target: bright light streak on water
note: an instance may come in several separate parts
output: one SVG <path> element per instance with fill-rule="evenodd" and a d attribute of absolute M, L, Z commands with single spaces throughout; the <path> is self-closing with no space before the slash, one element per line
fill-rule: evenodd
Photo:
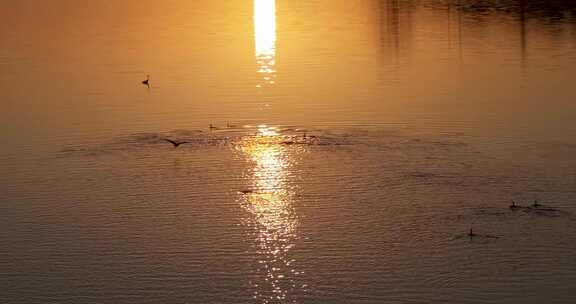
<path fill-rule="evenodd" d="M 259 87 L 263 84 L 268 84 L 270 85 L 275 83 L 276 63 L 276 0 L 254 0 L 254 22 L 255 44 L 256 60 L 258 68 L 258 73 L 262 74 L 262 82 L 264 83 L 258 85 Z"/>
<path fill-rule="evenodd" d="M 298 229 L 299 221 L 294 206 L 295 191 L 290 180 L 290 172 L 294 154 L 289 154 L 286 147 L 282 145 L 283 138 L 275 128 L 260 124 L 256 136 L 246 138 L 238 148 L 254 165 L 251 173 L 253 181 L 253 192 L 248 194 L 242 202 L 245 209 L 249 214 L 246 225 L 254 234 L 255 247 L 258 255 L 255 275 L 251 282 L 254 298 L 260 303 L 292 303 L 291 296 L 291 291 L 299 288 L 296 278 L 300 273 L 292 264 L 291 252 L 298 237 Z"/>

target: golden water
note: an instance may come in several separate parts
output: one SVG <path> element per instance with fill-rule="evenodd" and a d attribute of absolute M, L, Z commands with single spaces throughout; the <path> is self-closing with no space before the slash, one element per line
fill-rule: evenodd
<path fill-rule="evenodd" d="M 23 0 L 0 2 L 0 135 L 4 141 L 0 155 L 0 303 L 548 303 L 574 303 L 576 201 L 576 93 L 572 80 L 576 67 L 576 6 L 567 1 L 375 0 L 342 0 L 120 1 Z M 556 211 L 508 208 L 512 199 L 526 206 L 536 200 Z M 163 139 L 187 141 L 176 149 Z M 476 234 L 501 237 L 467 237 L 470 226 Z M 141 84 L 150 74 L 150 86 Z"/>

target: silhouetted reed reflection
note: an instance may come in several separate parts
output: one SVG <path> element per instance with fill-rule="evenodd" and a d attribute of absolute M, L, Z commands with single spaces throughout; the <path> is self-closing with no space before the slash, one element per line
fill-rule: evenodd
<path fill-rule="evenodd" d="M 502 18 L 501 21 L 504 25 L 512 20 L 517 20 L 518 27 L 519 61 L 523 69 L 530 63 L 527 57 L 529 53 L 531 34 L 530 26 L 536 31 L 539 24 L 545 24 L 551 31 L 552 36 L 565 34 L 569 27 L 555 27 L 564 23 L 572 24 L 576 28 L 576 5 L 573 1 L 517 0 L 500 0 L 478 1 L 463 0 L 433 1 L 415 1 L 381 0 L 379 5 L 381 29 L 381 43 L 386 61 L 400 70 L 410 62 L 413 51 L 411 45 L 415 35 L 414 28 L 417 21 L 411 17 L 424 7 L 436 12 L 446 11 L 446 21 L 448 30 L 444 39 L 448 40 L 450 46 L 455 39 L 458 50 L 459 64 L 463 66 L 466 62 L 466 48 L 469 48 L 467 40 L 470 40 L 470 30 L 489 24 L 489 19 Z"/>

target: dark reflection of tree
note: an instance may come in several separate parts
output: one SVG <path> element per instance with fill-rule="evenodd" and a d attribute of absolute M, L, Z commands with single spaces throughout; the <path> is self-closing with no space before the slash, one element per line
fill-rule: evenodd
<path fill-rule="evenodd" d="M 415 3 L 411 1 L 401 0 L 380 0 L 379 2 L 381 36 L 380 41 L 384 54 L 383 55 L 385 63 L 390 64 L 398 69 L 409 56 L 411 42 L 413 38 L 412 27 L 412 15 Z"/>
<path fill-rule="evenodd" d="M 459 12 L 466 18 L 474 19 L 478 27 L 487 18 L 491 16 L 501 16 L 506 17 L 508 16 L 519 21 L 519 34 L 521 62 L 523 68 L 525 68 L 527 58 L 528 46 L 528 21 L 532 21 L 538 23 L 547 25 L 547 30 L 551 32 L 554 36 L 559 36 L 566 28 L 566 24 L 569 23 L 576 27 L 576 1 L 572 0 L 450 0 L 454 6 L 459 7 Z M 462 23 L 459 19 L 459 26 L 461 29 Z"/>
<path fill-rule="evenodd" d="M 560 37 L 567 30 L 576 29 L 576 0 L 375 0 L 378 4 L 381 33 L 380 43 L 383 51 L 383 63 L 389 65 L 399 72 L 406 65 L 411 53 L 411 43 L 414 38 L 413 27 L 413 17 L 418 9 L 422 8 L 432 10 L 446 10 L 447 14 L 449 42 L 452 46 L 451 38 L 456 38 L 461 68 L 464 64 L 465 50 L 464 41 L 466 37 L 465 29 L 475 28 L 479 29 L 488 27 L 496 18 L 501 17 L 506 20 L 518 20 L 519 49 L 522 68 L 525 68 L 529 49 L 529 30 L 528 23 L 537 28 L 537 24 L 543 24 L 552 37 Z M 452 23 L 456 26 L 452 34 Z"/>
<path fill-rule="evenodd" d="M 388 46 L 394 50 L 394 57 L 397 61 L 399 57 L 400 45 L 400 5 L 398 0 L 390 0 L 386 2 L 386 12 L 387 34 L 387 38 Z"/>
<path fill-rule="evenodd" d="M 521 44 L 521 57 L 522 69 L 524 69 L 526 65 L 526 52 L 527 48 L 526 29 L 526 0 L 519 0 L 520 24 L 520 32 L 521 40 L 520 38 Z"/>
<path fill-rule="evenodd" d="M 572 0 L 461 0 L 463 12 L 468 14 L 483 15 L 494 14 L 511 15 L 515 15 L 520 9 L 524 9 L 531 19 L 536 19 L 544 21 L 558 21 L 566 19 L 570 19 L 574 20 L 576 16 L 576 1 Z"/>
<path fill-rule="evenodd" d="M 463 24 L 462 17 L 462 0 L 458 0 L 457 4 L 458 16 L 458 40 L 459 58 L 459 62 L 461 68 L 464 64 L 463 42 L 463 37 L 462 22 Z"/>

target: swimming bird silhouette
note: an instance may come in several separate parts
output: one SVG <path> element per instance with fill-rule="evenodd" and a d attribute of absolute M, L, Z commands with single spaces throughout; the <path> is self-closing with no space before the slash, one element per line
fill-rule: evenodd
<path fill-rule="evenodd" d="M 218 129 L 219 128 L 213 125 L 214 124 L 209 124 L 209 129 L 212 130 Z"/>
<path fill-rule="evenodd" d="M 520 206 L 518 205 L 516 205 L 515 201 L 512 201 L 512 204 L 508 207 L 513 210 L 516 209 L 520 208 Z"/>
<path fill-rule="evenodd" d="M 163 139 L 163 140 L 168 142 L 172 144 L 175 147 L 173 148 L 178 148 L 179 146 L 186 143 L 189 143 L 185 141 L 181 141 L 179 142 L 168 139 Z"/>
<path fill-rule="evenodd" d="M 142 83 L 143 84 L 147 86 L 149 86 L 149 83 L 150 77 L 148 74 L 146 80 L 143 80 Z"/>
<path fill-rule="evenodd" d="M 532 205 L 532 207 L 537 208 L 542 206 L 541 203 L 540 205 L 536 199 Z"/>
<path fill-rule="evenodd" d="M 471 227 L 467 235 L 470 239 L 475 238 L 473 237 L 484 238 L 499 239 L 500 237 L 500 236 L 488 234 L 478 234 L 474 233 L 472 228 Z"/>

